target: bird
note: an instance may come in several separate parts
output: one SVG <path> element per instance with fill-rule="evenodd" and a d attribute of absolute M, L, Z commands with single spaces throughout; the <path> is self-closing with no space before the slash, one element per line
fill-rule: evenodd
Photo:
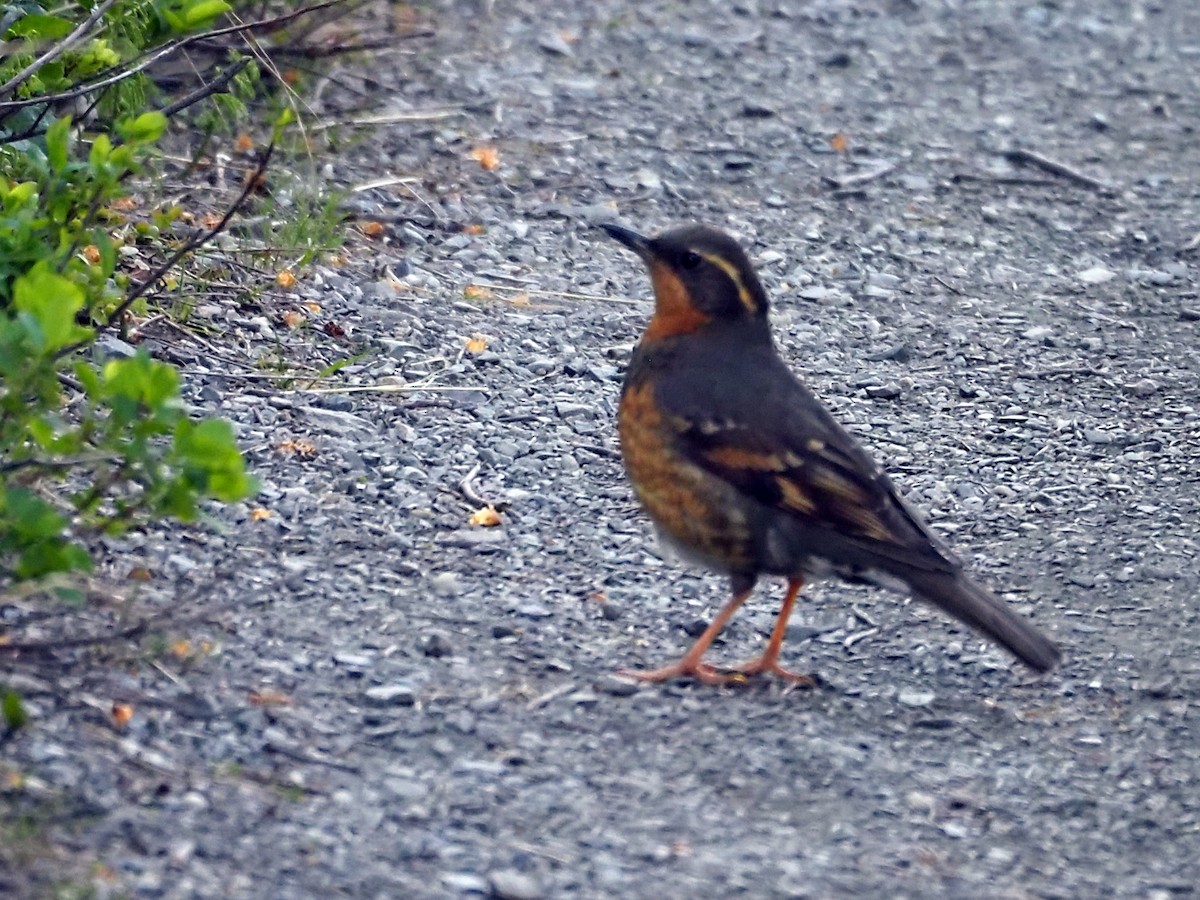
<path fill-rule="evenodd" d="M 1000 645 L 1038 674 L 1050 671 L 1061 660 L 1058 647 L 986 587 L 968 575 L 951 548 L 930 530 L 881 468 L 792 371 L 779 354 L 769 325 L 769 299 L 743 248 L 728 233 L 699 223 L 677 226 L 651 237 L 609 221 L 599 227 L 639 257 L 649 272 L 656 306 L 627 367 L 616 414 L 620 453 L 633 490 L 664 543 L 681 557 L 729 577 L 730 598 L 680 661 L 658 668 L 620 672 L 643 682 L 661 682 L 683 678 L 718 686 L 764 674 L 815 687 L 813 677 L 786 669 L 779 661 L 789 617 L 806 582 L 833 577 L 903 589 L 949 614 Z M 717 667 L 703 657 L 764 575 L 786 579 L 786 592 L 762 654 L 739 666 Z"/>

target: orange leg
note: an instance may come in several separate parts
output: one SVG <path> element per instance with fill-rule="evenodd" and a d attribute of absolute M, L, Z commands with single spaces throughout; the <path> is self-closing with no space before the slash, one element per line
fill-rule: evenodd
<path fill-rule="evenodd" d="M 712 666 L 703 662 L 702 658 L 718 635 L 753 591 L 753 581 L 749 586 L 740 591 L 736 591 L 730 601 L 725 605 L 683 658 L 675 664 L 651 670 L 620 670 L 618 674 L 649 682 L 660 682 L 682 677 L 690 677 L 705 684 L 720 685 L 739 678 L 741 676 L 722 674 Z"/>
<path fill-rule="evenodd" d="M 763 653 L 758 657 L 734 668 L 732 671 L 745 676 L 764 673 L 768 673 L 810 687 L 815 687 L 815 681 L 809 676 L 793 672 L 779 665 L 777 661 L 783 644 L 787 624 L 793 609 L 797 596 L 803 585 L 803 580 L 799 578 L 788 579 L 787 591 L 767 645 Z"/>

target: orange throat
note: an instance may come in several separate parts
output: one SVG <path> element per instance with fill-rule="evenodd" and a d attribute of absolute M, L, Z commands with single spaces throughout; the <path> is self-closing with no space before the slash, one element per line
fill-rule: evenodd
<path fill-rule="evenodd" d="M 696 308 L 684 284 L 668 267 L 661 263 L 655 262 L 649 267 L 656 300 L 655 312 L 643 336 L 643 341 L 650 342 L 670 337 L 692 333 L 711 321 L 711 317 Z"/>

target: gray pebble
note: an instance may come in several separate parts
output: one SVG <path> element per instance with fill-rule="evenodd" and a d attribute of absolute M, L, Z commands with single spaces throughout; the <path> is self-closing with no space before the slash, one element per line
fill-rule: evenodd
<path fill-rule="evenodd" d="M 890 385 L 877 385 L 867 386 L 865 389 L 866 396 L 872 399 L 894 400 L 901 396 L 902 392 L 900 386 L 888 384 Z"/>
<path fill-rule="evenodd" d="M 374 686 L 367 688 L 364 692 L 364 696 L 368 703 L 378 707 L 401 706 L 411 706 L 415 704 L 417 697 L 416 687 L 411 682 L 403 681 L 385 685 Z"/>
<path fill-rule="evenodd" d="M 595 690 L 603 694 L 619 697 L 628 697 L 638 692 L 640 688 L 640 683 L 630 678 L 611 674 L 601 677 L 594 685 Z"/>
<path fill-rule="evenodd" d="M 544 895 L 542 887 L 534 876 L 512 869 L 502 869 L 489 873 L 488 877 L 493 895 L 498 900 L 540 900 Z"/>

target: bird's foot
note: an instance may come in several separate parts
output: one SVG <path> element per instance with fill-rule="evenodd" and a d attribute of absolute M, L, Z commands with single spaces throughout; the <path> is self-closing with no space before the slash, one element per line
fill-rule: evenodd
<path fill-rule="evenodd" d="M 765 661 L 760 657 L 743 665 L 731 668 L 717 667 L 701 662 L 692 662 L 686 659 L 674 664 L 656 669 L 642 670 L 623 669 L 618 671 L 618 675 L 649 683 L 659 683 L 680 678 L 690 678 L 704 684 L 715 686 L 745 684 L 755 675 L 768 674 L 793 683 L 798 687 L 817 688 L 817 680 L 811 676 L 793 672 L 771 661 Z"/>
<path fill-rule="evenodd" d="M 708 664 L 701 662 L 692 662 L 686 659 L 666 667 L 644 670 L 624 669 L 617 671 L 618 675 L 649 683 L 659 683 L 680 678 L 690 678 L 708 685 L 723 685 L 746 679 L 736 674 L 727 674 Z"/>
<path fill-rule="evenodd" d="M 735 677 L 739 676 L 745 679 L 756 675 L 767 674 L 791 682 L 799 687 L 814 688 L 818 686 L 817 679 L 813 676 L 794 672 L 780 665 L 776 661 L 765 656 L 761 656 L 740 665 L 727 670 Z"/>

